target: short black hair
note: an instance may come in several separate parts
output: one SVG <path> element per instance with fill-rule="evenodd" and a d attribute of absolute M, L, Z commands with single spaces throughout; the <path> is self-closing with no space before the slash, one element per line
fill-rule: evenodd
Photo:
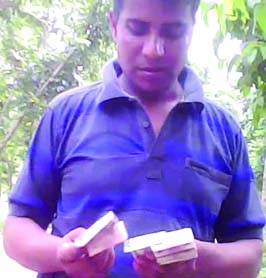
<path fill-rule="evenodd" d="M 113 0 L 113 9 L 116 20 L 118 20 L 120 14 L 123 8 L 123 7 L 125 0 Z M 200 0 L 181 0 L 182 1 L 186 1 L 191 7 L 191 11 L 193 19 L 195 20 L 195 16 L 199 6 Z M 177 3 L 177 1 L 181 1 L 179 0 L 160 0 L 167 4 L 172 5 Z M 144 1 L 146 0 L 142 0 Z"/>

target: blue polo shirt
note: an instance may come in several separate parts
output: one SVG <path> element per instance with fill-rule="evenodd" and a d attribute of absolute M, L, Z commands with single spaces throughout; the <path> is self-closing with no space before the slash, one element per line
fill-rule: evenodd
<path fill-rule="evenodd" d="M 261 239 L 264 220 L 254 181 L 254 176 L 250 165 L 245 141 L 239 127 L 231 116 L 222 109 L 204 98 L 201 85 L 195 74 L 188 68 L 184 68 L 182 80 L 185 93 L 185 100 L 177 105 L 170 113 L 158 136 L 155 136 L 151 123 L 145 111 L 136 99 L 123 92 L 119 86 L 117 76 L 122 72 L 117 61 L 112 61 L 105 66 L 103 81 L 61 94 L 52 101 L 42 118 L 32 141 L 25 164 L 17 183 L 10 196 L 10 215 L 32 218 L 37 223 L 44 229 L 52 222 L 52 233 L 61 237 L 78 226 L 88 227 L 109 210 L 113 210 L 121 220 L 125 221 L 130 237 L 163 230 L 169 231 L 181 228 L 191 227 L 197 239 L 212 242 L 216 239 L 220 242 L 230 242 L 242 239 Z M 136 277 L 132 267 L 132 254 L 124 254 L 121 245 L 116 248 L 116 261 L 109 277 Z M 68 277 L 62 273 L 40 274 L 39 277 Z"/>

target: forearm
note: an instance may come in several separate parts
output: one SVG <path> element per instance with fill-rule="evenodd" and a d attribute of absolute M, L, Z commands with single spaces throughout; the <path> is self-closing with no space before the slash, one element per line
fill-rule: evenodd
<path fill-rule="evenodd" d="M 62 271 L 61 265 L 57 259 L 57 249 L 59 245 L 62 241 L 62 239 L 49 234 L 38 226 L 35 222 L 30 219 L 24 218 L 12 217 L 8 217 L 5 225 L 4 232 L 4 243 L 5 249 L 7 253 L 10 257 L 14 259 L 24 266 L 37 272 L 44 273 L 51 272 Z"/>
<path fill-rule="evenodd" d="M 262 241 L 258 240 L 242 240 L 237 242 L 229 243 L 210 243 L 198 241 L 197 242 L 198 251 L 199 255 L 196 267 L 197 271 L 197 277 L 219 278 L 223 277 L 230 278 L 253 278 L 257 277 L 260 266 L 262 254 Z"/>

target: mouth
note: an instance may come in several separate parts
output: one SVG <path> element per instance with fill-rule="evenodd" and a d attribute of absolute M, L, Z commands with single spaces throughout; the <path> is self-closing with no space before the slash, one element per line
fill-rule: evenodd
<path fill-rule="evenodd" d="M 154 73 L 161 73 L 165 71 L 165 70 L 164 68 L 150 67 L 142 67 L 144 68 L 139 68 L 139 70 L 143 72 Z"/>

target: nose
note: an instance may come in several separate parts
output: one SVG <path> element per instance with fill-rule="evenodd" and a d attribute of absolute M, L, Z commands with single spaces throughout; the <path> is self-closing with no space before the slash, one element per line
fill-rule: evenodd
<path fill-rule="evenodd" d="M 155 58 L 164 56 L 165 52 L 165 49 L 164 42 L 161 38 L 155 37 L 150 37 L 146 39 L 143 46 L 143 55 L 149 58 Z"/>

